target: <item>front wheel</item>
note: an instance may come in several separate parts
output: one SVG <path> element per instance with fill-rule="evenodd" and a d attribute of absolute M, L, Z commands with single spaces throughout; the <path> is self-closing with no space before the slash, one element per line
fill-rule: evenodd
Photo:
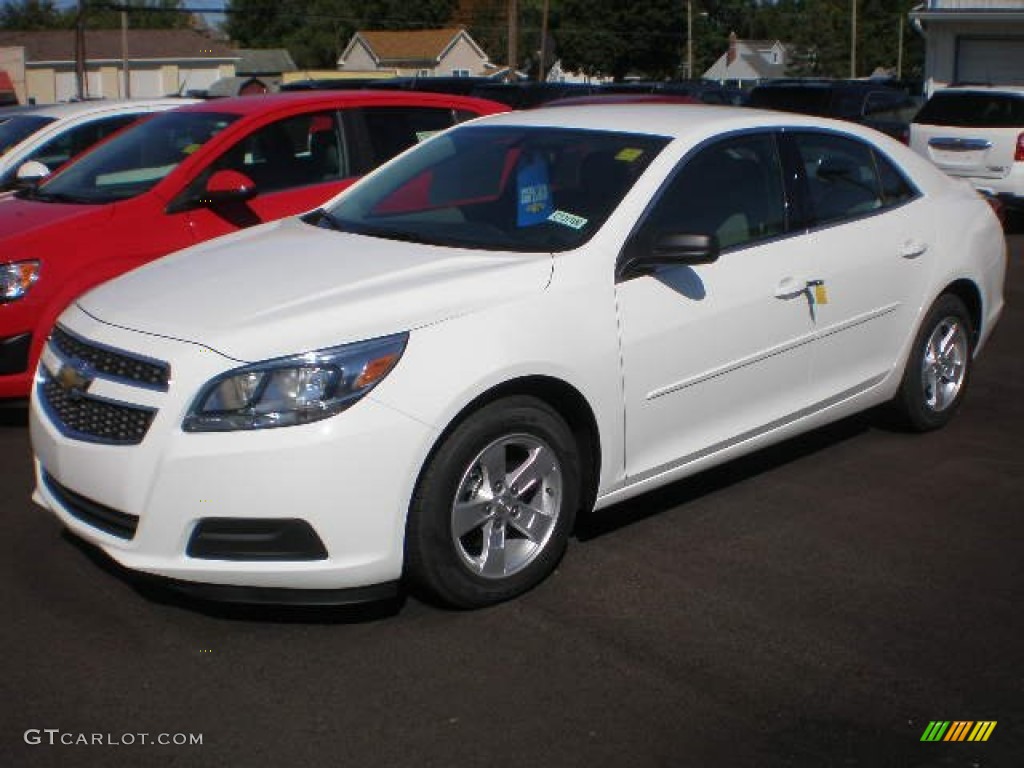
<path fill-rule="evenodd" d="M 445 438 L 423 471 L 410 508 L 406 536 L 406 570 L 413 583 L 447 605 L 462 608 L 482 607 L 518 596 L 547 577 L 555 568 L 566 547 L 579 497 L 580 475 L 578 453 L 572 434 L 562 418 L 546 404 L 531 397 L 511 397 L 489 404 L 465 419 Z"/>
<path fill-rule="evenodd" d="M 895 404 L 900 414 L 910 427 L 918 431 L 927 431 L 941 428 L 952 418 L 962 401 L 968 384 L 973 350 L 973 329 L 969 314 L 963 302 L 955 296 L 947 294 L 940 297 L 929 310 L 914 342 Z"/>

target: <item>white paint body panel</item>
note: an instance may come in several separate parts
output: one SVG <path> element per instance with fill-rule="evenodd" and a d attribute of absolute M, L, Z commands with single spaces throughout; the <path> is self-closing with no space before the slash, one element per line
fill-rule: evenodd
<path fill-rule="evenodd" d="M 140 517 L 138 533 L 130 542 L 110 536 L 70 516 L 39 481 L 36 498 L 73 530 L 130 568 L 179 579 L 220 584 L 324 589 L 367 586 L 400 577 L 406 513 L 420 471 L 440 436 L 476 399 L 507 383 L 536 376 L 559 381 L 576 390 L 594 415 L 601 449 L 595 506 L 602 507 L 887 399 L 894 393 L 921 315 L 946 286 L 960 279 L 976 284 L 983 301 L 979 348 L 1001 312 L 1006 245 L 986 203 L 905 149 L 868 129 L 793 116 L 706 107 L 655 109 L 632 106 L 563 109 L 497 116 L 493 124 L 533 123 L 658 132 L 675 137 L 596 235 L 580 249 L 556 254 L 512 254 L 439 248 L 340 234 L 292 220 L 266 225 L 189 249 L 93 290 L 62 316 L 59 323 L 87 340 L 171 363 L 172 379 L 167 392 L 146 392 L 97 378 L 94 393 L 159 409 L 143 443 L 125 448 L 81 442 L 63 434 L 34 397 L 30 421 L 37 466 L 80 495 Z M 832 127 L 876 142 L 896 158 L 922 191 L 921 199 L 891 212 L 742 249 L 680 275 L 615 280 L 615 262 L 636 221 L 671 169 L 690 148 L 724 131 L 777 124 Z M 410 336 L 400 363 L 369 395 L 336 417 L 304 426 L 231 433 L 184 433 L 180 424 L 204 383 L 237 365 L 404 331 Z M 327 547 L 329 559 L 317 562 L 247 563 L 191 559 L 183 549 L 198 518 L 205 517 L 299 517 L 310 522 Z M 820 277 L 827 279 L 831 303 L 818 307 L 774 296 L 780 281 Z M 916 237 L 928 247 L 911 258 L 899 249 Z"/>

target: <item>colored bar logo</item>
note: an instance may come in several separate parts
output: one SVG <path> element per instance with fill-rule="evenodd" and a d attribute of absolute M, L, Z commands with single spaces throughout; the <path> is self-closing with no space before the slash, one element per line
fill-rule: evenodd
<path fill-rule="evenodd" d="M 958 742 L 968 741 L 975 742 L 988 741 L 998 721 L 930 721 L 921 737 L 920 741 L 938 742 L 936 741 Z"/>

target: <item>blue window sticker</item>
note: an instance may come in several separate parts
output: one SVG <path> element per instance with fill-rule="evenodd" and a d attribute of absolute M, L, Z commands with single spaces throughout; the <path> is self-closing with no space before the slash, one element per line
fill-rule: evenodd
<path fill-rule="evenodd" d="M 517 227 L 527 227 L 545 222 L 552 211 L 552 204 L 547 165 L 539 155 L 518 168 L 516 181 L 518 202 L 517 209 Z"/>

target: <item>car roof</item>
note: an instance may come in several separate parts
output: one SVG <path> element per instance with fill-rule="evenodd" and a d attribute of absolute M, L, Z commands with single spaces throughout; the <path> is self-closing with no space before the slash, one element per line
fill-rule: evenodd
<path fill-rule="evenodd" d="M 44 105 L 30 105 L 15 107 L 13 114 L 50 117 L 59 119 L 95 113 L 131 111 L 138 108 L 145 108 L 158 105 L 182 106 L 197 103 L 195 99 L 172 97 L 145 99 L 92 100 Z"/>
<path fill-rule="evenodd" d="M 968 93 L 972 92 L 993 93 L 1010 93 L 1024 95 L 1024 85 L 1018 85 L 1008 84 L 1002 85 L 986 84 L 964 83 L 955 83 L 935 91 L 934 90 L 933 95 L 940 93 Z"/>
<path fill-rule="evenodd" d="M 879 134 L 854 123 L 816 116 L 735 106 L 643 103 L 620 103 L 577 106 L 545 106 L 526 111 L 511 112 L 489 117 L 477 124 L 539 126 L 626 132 L 677 138 L 714 135 L 753 128 L 787 126 L 831 129 L 879 140 Z"/>
<path fill-rule="evenodd" d="M 341 90 L 308 90 L 249 95 L 210 100 L 183 108 L 188 111 L 217 112 L 235 114 L 242 116 L 263 114 L 279 110 L 300 109 L 305 107 L 329 109 L 333 108 L 398 104 L 415 106 L 476 105 L 489 104 L 494 108 L 508 109 L 507 107 L 488 100 L 444 93 L 402 90 L 382 90 L 345 89 Z"/>

